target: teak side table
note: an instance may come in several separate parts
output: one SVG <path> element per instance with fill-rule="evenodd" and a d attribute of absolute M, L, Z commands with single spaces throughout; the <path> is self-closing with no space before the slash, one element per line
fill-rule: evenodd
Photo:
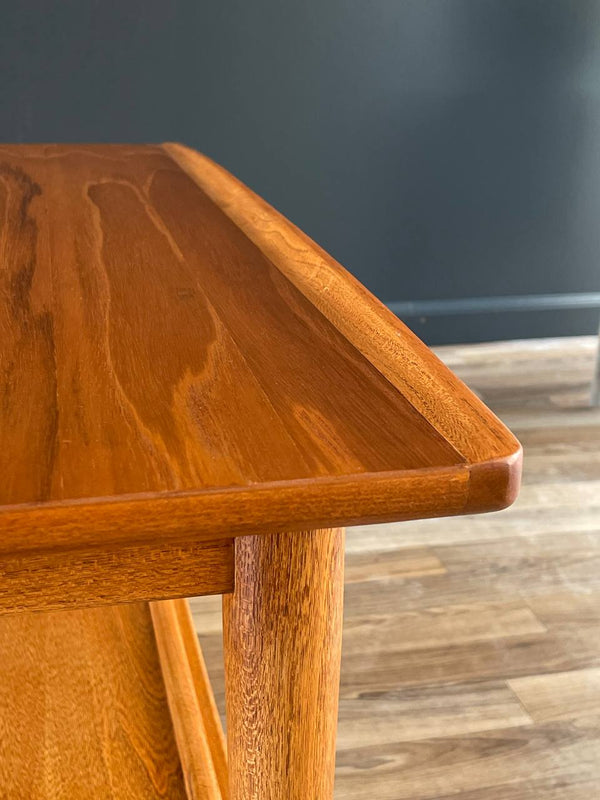
<path fill-rule="evenodd" d="M 332 796 L 342 617 L 343 525 L 479 512 L 502 508 L 515 499 L 520 477 L 521 446 L 504 426 L 413 334 L 319 247 L 221 167 L 179 144 L 158 146 L 0 146 L 0 611 L 0 796 L 4 800 L 50 798 L 185 798 L 216 800 L 329 800 Z M 175 598 L 223 593 L 228 751 L 185 600 Z"/>

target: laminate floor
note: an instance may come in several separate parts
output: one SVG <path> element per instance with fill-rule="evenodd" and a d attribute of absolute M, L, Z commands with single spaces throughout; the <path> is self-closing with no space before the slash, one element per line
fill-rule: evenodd
<path fill-rule="evenodd" d="M 514 508 L 488 515 L 353 528 L 348 530 L 344 639 L 335 800 L 590 800 L 600 796 L 600 410 L 588 405 L 597 338 L 577 338 L 445 347 L 436 351 L 519 436 L 525 451 L 523 490 Z M 220 597 L 192 600 L 195 620 L 221 709 L 223 698 Z"/>

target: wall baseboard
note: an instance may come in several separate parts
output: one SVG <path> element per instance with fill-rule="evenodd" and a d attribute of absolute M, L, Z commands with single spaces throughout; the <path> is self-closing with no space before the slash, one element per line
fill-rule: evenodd
<path fill-rule="evenodd" d="M 468 298 L 403 302 L 387 302 L 388 307 L 395 313 L 428 344 L 445 344 L 592 334 L 597 333 L 600 314 L 600 292 Z"/>
<path fill-rule="evenodd" d="M 550 294 L 489 297 L 480 297 L 402 302 L 394 301 L 387 303 L 388 307 L 400 317 L 427 316 L 442 316 L 460 314 L 498 313 L 516 311 L 563 310 L 600 308 L 600 292 Z"/>

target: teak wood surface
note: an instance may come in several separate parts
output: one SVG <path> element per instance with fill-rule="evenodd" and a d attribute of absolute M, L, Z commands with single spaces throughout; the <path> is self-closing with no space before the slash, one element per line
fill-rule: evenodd
<path fill-rule="evenodd" d="M 322 250 L 228 173 L 207 158 L 181 146 L 79 145 L 0 146 L 0 555 L 105 546 L 112 551 L 190 537 L 194 543 L 239 535 L 497 509 L 513 501 L 520 478 L 520 446 L 504 425 L 389 312 Z"/>
<path fill-rule="evenodd" d="M 301 537 L 294 533 L 241 537 L 236 542 L 235 592 L 224 597 L 223 609 L 230 800 L 331 800 L 333 791 L 341 648 L 344 577 L 344 530 L 305 531 Z"/>
<path fill-rule="evenodd" d="M 224 735 L 205 664 L 195 631 L 187 600 L 168 600 L 150 604 L 156 642 L 160 659 L 173 726 L 182 766 L 188 797 L 192 800 L 229 800 L 228 771 Z"/>
<path fill-rule="evenodd" d="M 121 606 L 45 613 L 10 614 L 0 618 L 0 797 L 6 800 L 62 800 L 66 798 L 137 798 L 147 800 L 191 800 L 185 789 L 182 768 L 173 730 L 148 604 L 130 604 Z"/>

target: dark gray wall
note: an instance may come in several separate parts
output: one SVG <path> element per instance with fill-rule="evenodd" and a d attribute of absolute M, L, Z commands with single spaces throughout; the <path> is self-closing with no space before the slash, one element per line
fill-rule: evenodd
<path fill-rule="evenodd" d="M 600 291 L 600 3 L 595 0 L 258 0 L 144 0 L 52 2 L 0 3 L 0 139 L 7 141 L 185 141 L 223 163 L 318 240 L 385 301 Z M 420 333 L 433 341 L 592 331 L 598 311 L 544 312 L 412 320 Z"/>

